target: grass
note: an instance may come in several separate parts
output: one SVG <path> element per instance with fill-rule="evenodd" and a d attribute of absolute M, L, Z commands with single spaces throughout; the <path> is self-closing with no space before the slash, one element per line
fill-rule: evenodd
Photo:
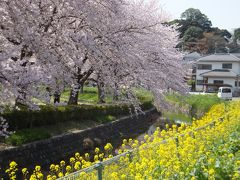
<path fill-rule="evenodd" d="M 84 86 L 83 91 L 83 93 L 79 93 L 79 103 L 84 103 L 97 104 L 98 102 L 98 91 L 96 87 L 90 87 Z M 153 101 L 153 95 L 149 91 L 142 89 L 136 89 L 134 90 L 135 94 L 140 101 L 143 102 L 149 101 Z M 70 90 L 65 90 L 61 95 L 61 102 L 68 102 L 68 101 L 70 94 Z M 105 99 L 106 103 L 110 103 L 108 104 L 114 103 L 113 100 L 112 96 L 108 94 L 107 93 Z"/>
<path fill-rule="evenodd" d="M 47 130 L 43 129 L 26 129 L 24 130 L 20 130 L 16 132 L 15 133 L 10 135 L 5 141 L 7 144 L 16 145 L 18 146 L 27 143 L 32 142 L 37 140 L 46 139 L 51 137 L 50 133 Z"/>
<path fill-rule="evenodd" d="M 171 94 L 166 96 L 166 99 L 168 103 L 172 106 L 172 109 L 163 112 L 163 114 L 171 120 L 177 120 L 179 119 L 187 122 L 191 122 L 193 117 L 194 118 L 200 118 L 205 113 L 214 105 L 225 101 L 220 99 L 215 95 L 217 94 L 207 95 L 189 95 L 183 96 L 179 94 Z"/>
<path fill-rule="evenodd" d="M 83 93 L 79 93 L 78 98 L 79 98 L 79 102 L 82 103 L 88 103 L 97 104 L 98 102 L 98 91 L 96 87 L 90 87 L 84 86 L 83 91 Z M 68 102 L 68 101 L 70 94 L 70 90 L 68 90 L 64 91 L 61 95 L 61 99 L 60 97 L 61 102 Z M 107 94 L 105 98 L 106 103 L 112 103 L 113 101 L 111 96 Z"/>
<path fill-rule="evenodd" d="M 154 98 L 152 93 L 144 89 L 135 89 L 134 92 L 135 90 L 135 94 L 138 99 L 142 102 L 152 102 Z"/>
<path fill-rule="evenodd" d="M 98 104 L 98 91 L 97 87 L 92 87 L 84 86 L 83 90 L 83 94 L 79 92 L 78 99 L 78 103 L 81 104 Z M 137 98 L 142 102 L 151 102 L 153 101 L 153 97 L 152 93 L 144 89 L 134 89 L 134 92 Z M 69 99 L 70 93 L 70 89 L 66 89 L 65 91 L 61 93 L 60 102 L 63 103 L 67 103 Z M 107 93 L 106 93 L 105 97 L 104 101 L 105 99 L 106 104 L 111 104 L 115 103 L 111 94 Z M 42 102 L 41 100 L 34 98 L 33 97 L 33 102 L 39 105 L 45 105 L 45 102 Z M 53 98 L 52 96 L 51 103 L 53 103 Z"/>
<path fill-rule="evenodd" d="M 76 131 L 78 131 L 93 127 L 100 124 L 110 122 L 116 119 L 116 117 L 115 116 L 107 115 L 98 116 L 96 121 L 92 121 L 88 120 L 83 122 L 69 121 L 66 123 L 62 122 L 54 125 L 50 125 L 39 127 L 28 129 L 18 130 L 14 133 L 10 135 L 6 140 L 5 138 L 5 143 L 11 145 L 18 146 L 31 142 L 46 139 L 55 136 Z"/>
<path fill-rule="evenodd" d="M 192 121 L 191 117 L 186 114 L 180 112 L 176 113 L 170 112 L 164 112 L 164 117 L 168 117 L 166 118 L 173 121 L 175 121 L 179 120 L 187 123 L 191 123 Z"/>

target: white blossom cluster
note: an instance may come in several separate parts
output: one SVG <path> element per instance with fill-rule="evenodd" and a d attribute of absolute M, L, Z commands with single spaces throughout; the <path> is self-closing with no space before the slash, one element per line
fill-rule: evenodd
<path fill-rule="evenodd" d="M 9 126 L 6 120 L 2 117 L 0 117 L 0 137 L 8 137 L 11 133 L 12 132 L 8 131 Z"/>

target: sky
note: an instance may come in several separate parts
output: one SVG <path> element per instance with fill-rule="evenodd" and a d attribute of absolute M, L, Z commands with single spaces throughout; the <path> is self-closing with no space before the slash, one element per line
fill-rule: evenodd
<path fill-rule="evenodd" d="M 233 32 L 235 28 L 240 28 L 240 0 L 158 0 L 161 4 L 164 10 L 171 14 L 172 18 L 173 19 L 180 18 L 181 13 L 185 11 L 186 9 L 190 8 L 194 8 L 198 9 L 204 14 L 211 20 L 213 27 L 218 27 L 221 29 L 227 29 L 229 32 Z"/>

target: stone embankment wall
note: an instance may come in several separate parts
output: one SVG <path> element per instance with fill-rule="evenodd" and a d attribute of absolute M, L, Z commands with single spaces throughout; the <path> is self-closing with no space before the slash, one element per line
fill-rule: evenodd
<path fill-rule="evenodd" d="M 125 117 L 109 123 L 100 125 L 93 128 L 71 133 L 53 137 L 49 139 L 36 142 L 24 145 L 20 147 L 11 148 L 0 151 L 0 161 L 1 171 L 7 167 L 9 163 L 14 160 L 19 166 L 19 168 L 25 167 L 32 168 L 36 165 L 40 165 L 43 167 L 48 168 L 51 163 L 58 163 L 62 160 L 67 160 L 77 152 L 83 153 L 94 148 L 95 147 L 85 147 L 88 146 L 93 146 L 101 144 L 100 146 L 104 146 L 105 143 L 109 142 L 116 146 L 120 145 L 122 139 L 125 138 L 135 137 L 138 135 L 147 131 L 150 125 L 154 123 L 159 116 L 159 114 L 154 108 L 145 112 L 145 114 L 140 115 L 136 116 L 136 115 Z M 86 138 L 88 143 L 84 145 Z M 90 143 L 88 142 L 90 139 Z"/>

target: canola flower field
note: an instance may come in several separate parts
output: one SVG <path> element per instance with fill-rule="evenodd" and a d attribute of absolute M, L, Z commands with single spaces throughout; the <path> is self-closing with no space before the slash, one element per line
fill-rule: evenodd
<path fill-rule="evenodd" d="M 145 141 L 140 142 L 132 139 L 124 140 L 122 145 L 118 152 L 120 154 L 126 152 L 130 152 L 109 164 L 103 167 L 103 179 L 115 180 L 136 179 L 134 180 L 153 179 L 219 179 L 240 179 L 240 102 L 231 102 L 227 104 L 219 104 L 212 107 L 209 112 L 199 120 L 194 120 L 191 126 L 182 124 L 179 128 L 174 124 L 171 128 L 166 124 L 166 130 L 161 130 L 157 129 L 153 135 L 144 137 Z M 83 169 L 97 163 L 105 161 L 113 157 L 112 153 L 113 147 L 108 142 L 103 151 L 96 147 L 92 162 L 91 157 L 88 153 L 81 156 L 78 152 L 75 156 L 70 158 L 69 162 L 62 161 L 58 164 L 54 164 L 50 165 L 49 173 L 45 176 L 41 171 L 41 166 L 36 166 L 32 173 L 26 168 L 19 170 L 16 162 L 12 161 L 6 171 L 10 179 L 17 179 L 17 172 L 22 171 L 23 179 L 40 180 L 46 179 L 51 180 L 64 177 L 74 179 L 85 179 L 90 180 L 97 179 L 97 171 L 95 170 L 86 173 Z M 75 175 L 71 177 L 74 171 Z"/>

